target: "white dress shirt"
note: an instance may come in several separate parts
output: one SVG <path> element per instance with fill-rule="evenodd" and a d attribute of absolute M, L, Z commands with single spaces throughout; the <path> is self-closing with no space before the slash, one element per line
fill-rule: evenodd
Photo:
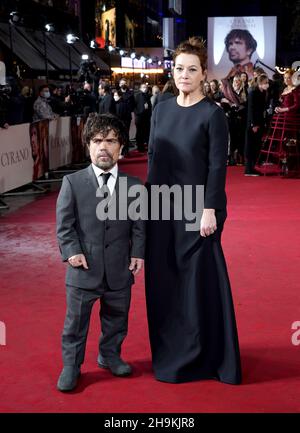
<path fill-rule="evenodd" d="M 103 179 L 101 175 L 103 173 L 111 173 L 111 175 L 108 180 L 107 185 L 111 195 L 112 196 L 114 191 L 117 179 L 118 173 L 118 164 L 116 163 L 109 171 L 105 171 L 101 169 L 92 163 L 92 166 L 98 182 L 100 189 L 103 185 Z"/>

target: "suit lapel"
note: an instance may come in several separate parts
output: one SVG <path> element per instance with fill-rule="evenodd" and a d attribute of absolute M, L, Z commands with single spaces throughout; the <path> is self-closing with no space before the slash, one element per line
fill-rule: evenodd
<path fill-rule="evenodd" d="M 86 170 L 86 175 L 85 180 L 88 185 L 94 190 L 94 195 L 96 199 L 96 192 L 99 187 L 98 181 L 95 174 L 91 164 Z M 117 177 L 115 186 L 112 197 L 110 199 L 108 206 L 111 206 L 114 201 L 115 200 L 116 200 L 116 204 L 119 197 L 119 184 L 120 178 L 126 178 L 127 176 L 126 174 L 119 171 L 118 170 L 118 175 Z M 128 190 L 128 185 L 127 188 Z"/>
<path fill-rule="evenodd" d="M 113 202 L 113 200 L 111 199 L 118 200 L 119 200 L 119 184 L 120 178 L 128 177 L 123 173 L 119 171 L 118 170 L 118 175 L 116 180 L 115 187 L 113 193 L 113 194 L 108 205 L 109 207 Z"/>
<path fill-rule="evenodd" d="M 91 163 L 87 169 L 86 182 L 92 186 L 95 190 L 95 194 L 99 186 L 98 181 L 94 172 L 93 168 Z"/>

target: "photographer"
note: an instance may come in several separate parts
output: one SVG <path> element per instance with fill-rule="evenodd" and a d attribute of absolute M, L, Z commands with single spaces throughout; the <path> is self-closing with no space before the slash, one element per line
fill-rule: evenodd
<path fill-rule="evenodd" d="M 59 116 L 63 116 L 66 115 L 69 110 L 70 97 L 68 96 L 63 96 L 61 87 L 54 85 L 51 86 L 52 90 L 52 94 L 49 102 L 52 109 L 55 114 L 56 112 Z"/>
<path fill-rule="evenodd" d="M 84 84 L 83 89 L 79 89 L 77 93 L 78 99 L 78 114 L 83 114 L 83 115 L 86 119 L 90 113 L 95 112 L 96 112 L 97 102 L 96 96 L 92 93 L 92 84 L 86 81 Z"/>
<path fill-rule="evenodd" d="M 99 99 L 99 103 L 98 101 L 99 107 L 99 114 L 105 114 L 109 113 L 112 114 L 116 114 L 116 106 L 115 101 L 111 93 L 111 89 L 109 84 L 107 83 L 100 83 L 99 88 L 98 86 Z"/>
<path fill-rule="evenodd" d="M 9 126 L 7 119 L 8 110 L 9 98 L 9 96 L 6 87 L 1 85 L 0 88 L 0 128 L 5 128 L 6 130 Z"/>

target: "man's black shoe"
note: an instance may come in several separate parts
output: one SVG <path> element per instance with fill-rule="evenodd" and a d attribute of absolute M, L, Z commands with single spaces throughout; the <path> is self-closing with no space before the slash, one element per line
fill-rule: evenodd
<path fill-rule="evenodd" d="M 77 385 L 77 380 L 81 373 L 80 368 L 72 366 L 64 366 L 64 367 L 59 377 L 57 384 L 57 389 L 62 392 L 72 391 Z"/>
<path fill-rule="evenodd" d="M 101 355 L 99 355 L 97 361 L 99 367 L 105 369 L 109 369 L 113 375 L 120 377 L 128 376 L 132 374 L 132 369 L 130 365 L 125 362 L 120 358 L 109 361 L 104 359 Z"/>

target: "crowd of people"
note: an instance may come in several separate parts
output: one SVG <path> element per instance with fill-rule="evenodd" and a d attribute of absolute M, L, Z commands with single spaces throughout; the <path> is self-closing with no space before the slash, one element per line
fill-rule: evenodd
<path fill-rule="evenodd" d="M 156 85 L 150 86 L 143 82 L 136 85 L 131 90 L 125 77 L 113 85 L 104 80 L 100 80 L 95 89 L 95 84 L 88 82 L 83 82 L 76 90 L 69 85 L 64 86 L 51 84 L 44 84 L 39 87 L 37 97 L 33 98 L 33 90 L 26 85 L 20 90 L 16 84 L 0 91 L 0 124 L 1 128 L 7 128 L 11 125 L 45 119 L 53 119 L 59 116 L 81 115 L 86 119 L 91 112 L 116 114 L 126 125 L 128 132 L 133 118 L 136 126 L 136 145 L 139 152 L 146 152 L 148 144 L 152 111 L 158 103 L 178 94 L 173 79 L 168 80 L 163 87 Z M 246 72 L 237 72 L 231 77 L 225 78 L 219 81 L 215 79 L 203 82 L 203 91 L 205 96 L 211 99 L 223 109 L 228 120 L 229 132 L 228 165 L 245 165 L 245 175 L 256 176 L 260 174 L 253 168 L 258 155 L 263 135 L 273 115 L 286 112 L 298 113 L 300 108 L 300 87 L 295 86 L 292 81 L 293 69 L 287 70 L 283 76 L 276 72 L 271 80 L 262 68 L 258 67 L 253 70 L 253 78 L 249 79 Z M 129 153 L 127 147 L 123 154 Z"/>
<path fill-rule="evenodd" d="M 259 174 L 254 168 L 262 142 L 263 135 L 267 130 L 273 115 L 281 113 L 299 113 L 300 107 L 300 87 L 293 84 L 292 79 L 294 72 L 292 69 L 287 70 L 283 76 L 283 81 L 281 75 L 276 72 L 270 80 L 266 73 L 262 68 L 259 67 L 254 69 L 254 78 L 249 80 L 246 72 L 235 74 L 232 79 L 225 78 L 219 81 L 215 80 L 204 83 L 204 90 L 205 94 L 223 108 L 226 114 L 228 121 L 230 135 L 228 155 L 228 165 L 245 165 L 245 175 L 258 176 Z"/>

